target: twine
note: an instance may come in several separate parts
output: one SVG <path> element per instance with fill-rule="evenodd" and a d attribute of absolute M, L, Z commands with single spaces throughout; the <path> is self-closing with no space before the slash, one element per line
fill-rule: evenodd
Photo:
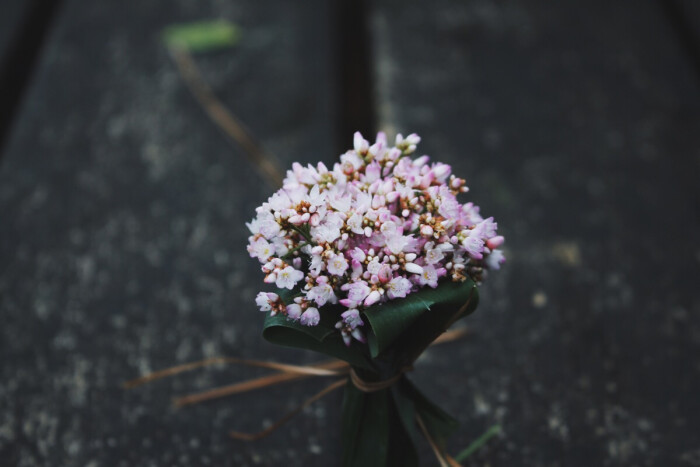
<path fill-rule="evenodd" d="M 350 380 L 356 388 L 365 393 L 373 393 L 390 387 L 398 381 L 402 377 L 404 373 L 413 369 L 413 366 L 406 366 L 395 375 L 385 380 L 374 382 L 368 382 L 364 380 L 358 375 L 354 369 L 350 368 Z"/>
<path fill-rule="evenodd" d="M 311 404 L 351 382 L 359 390 L 366 393 L 371 393 L 390 388 L 408 371 L 413 369 L 412 364 L 407 365 L 390 378 L 379 381 L 364 381 L 348 363 L 336 360 L 325 361 L 305 366 L 230 357 L 215 357 L 185 364 L 154 372 L 124 383 L 124 387 L 128 389 L 176 374 L 219 363 L 230 363 L 277 370 L 277 373 L 259 378 L 248 380 L 231 385 L 185 396 L 174 399 L 175 406 L 180 407 L 230 395 L 256 390 L 278 384 L 314 376 L 343 376 L 306 400 L 265 429 L 255 433 L 232 431 L 228 434 L 233 438 L 246 441 L 254 441 L 266 437 Z M 441 467 L 453 467 L 461 465 L 440 448 L 430 434 L 420 416 L 416 414 L 416 422 L 430 445 Z M 445 332 L 433 341 L 429 346 L 461 339 L 468 332 L 465 328 Z M 455 314 L 448 326 L 455 322 L 466 310 L 471 300 L 471 294 L 469 299 Z"/>

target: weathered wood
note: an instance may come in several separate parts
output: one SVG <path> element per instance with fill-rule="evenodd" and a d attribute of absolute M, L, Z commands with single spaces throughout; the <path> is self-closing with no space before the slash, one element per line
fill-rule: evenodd
<path fill-rule="evenodd" d="M 31 22 L 31 17 L 36 8 L 33 2 L 18 0 L 7 0 L 0 3 L 0 110 L 0 152 L 13 119 L 14 111 L 17 106 L 25 78 L 25 69 L 31 62 L 34 51 L 32 45 L 34 37 L 41 35 L 41 25 L 37 25 L 39 30 L 33 30 L 34 36 L 27 30 Z"/>
<path fill-rule="evenodd" d="M 454 453 L 496 422 L 503 424 L 505 435 L 475 456 L 474 465 L 691 465 L 699 459 L 700 371 L 697 358 L 700 353 L 699 249 L 698 182 L 700 107 L 698 76 L 659 3 L 648 1 L 510 2 L 439 0 L 434 2 L 383 0 L 377 3 L 373 32 L 377 42 L 376 67 L 380 126 L 391 131 L 417 132 L 425 138 L 420 149 L 438 160 L 450 162 L 471 188 L 468 198 L 482 205 L 484 214 L 495 216 L 506 239 L 509 263 L 482 288 L 480 310 L 470 319 L 476 336 L 452 350 L 433 349 L 414 376 L 428 394 L 442 394 L 441 403 L 465 425 L 451 445 Z"/>
<path fill-rule="evenodd" d="M 335 101 L 333 97 L 329 14 L 327 2 L 129 2 L 67 2 L 48 43 L 0 168 L 0 379 L 0 463 L 7 465 L 328 465 L 337 454 L 340 394 L 331 395 L 267 440 L 253 444 L 228 439 L 231 429 L 256 431 L 323 384 L 317 380 L 173 412 L 169 398 L 257 375 L 258 371 L 237 368 L 203 370 L 126 392 L 120 384 L 145 372 L 217 354 L 295 362 L 312 361 L 317 356 L 288 352 L 265 343 L 260 336 L 262 316 L 255 311 L 254 300 L 262 276 L 246 252 L 247 234 L 244 224 L 271 190 L 198 107 L 159 40 L 160 30 L 171 23 L 224 18 L 242 26 L 242 39 L 236 48 L 196 57 L 202 72 L 224 104 L 231 108 L 287 167 L 293 160 L 334 159 Z"/>

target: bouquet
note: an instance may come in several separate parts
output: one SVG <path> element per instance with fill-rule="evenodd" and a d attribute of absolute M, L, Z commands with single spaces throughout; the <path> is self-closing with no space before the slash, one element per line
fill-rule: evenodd
<path fill-rule="evenodd" d="M 267 314 L 262 335 L 271 343 L 316 351 L 348 362 L 350 377 L 344 382 L 342 466 L 417 465 L 414 443 L 422 431 L 443 465 L 452 462 L 444 452 L 445 441 L 456 426 L 456 421 L 425 397 L 406 376 L 416 358 L 456 321 L 474 311 L 478 302 L 477 285 L 506 260 L 499 248 L 503 242 L 493 218 L 483 218 L 475 204 L 459 202 L 457 196 L 468 191 L 464 180 L 453 175 L 449 164 L 431 163 L 428 156 L 412 158 L 420 139 L 416 134 L 398 135 L 392 147 L 381 132 L 372 145 L 357 132 L 354 137 L 354 148 L 341 155 L 331 169 L 321 163 L 304 167 L 296 162 L 288 172 L 281 188 L 256 210 L 256 217 L 247 225 L 251 233 L 247 252 L 260 261 L 265 283 L 276 289 L 258 293 L 255 303 Z"/>

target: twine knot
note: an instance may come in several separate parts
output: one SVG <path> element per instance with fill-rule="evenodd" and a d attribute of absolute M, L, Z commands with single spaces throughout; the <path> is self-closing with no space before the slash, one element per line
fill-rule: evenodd
<path fill-rule="evenodd" d="M 398 381 L 402 377 L 405 372 L 413 370 L 413 366 L 406 366 L 400 370 L 397 374 L 388 379 L 374 382 L 369 382 L 362 379 L 352 367 L 350 370 L 350 379 L 355 387 L 361 391 L 367 393 L 376 392 L 390 387 Z"/>

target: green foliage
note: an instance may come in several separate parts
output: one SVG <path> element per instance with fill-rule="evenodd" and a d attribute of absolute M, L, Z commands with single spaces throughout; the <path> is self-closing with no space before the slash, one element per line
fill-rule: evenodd
<path fill-rule="evenodd" d="M 414 361 L 433 341 L 456 321 L 474 311 L 478 303 L 478 291 L 474 283 L 469 280 L 462 283 L 444 282 L 434 289 L 425 288 L 404 298 L 371 307 L 364 311 L 369 347 L 354 341 L 347 347 L 334 327 L 344 309 L 339 306 L 325 306 L 321 312 L 321 321 L 317 326 L 307 327 L 279 315 L 266 318 L 263 331 L 264 338 L 275 344 L 311 350 L 338 358 L 350 363 L 362 378 L 371 381 L 387 379 Z M 431 437 L 439 446 L 444 447 L 446 438 L 456 429 L 457 422 L 425 397 L 406 377 L 402 376 L 392 387 L 369 393 L 362 392 L 350 382 L 346 385 L 343 407 L 343 466 L 415 466 L 417 461 L 414 444 L 419 436 L 415 418 L 420 417 Z M 298 291 L 277 291 L 285 303 L 289 303 Z"/>
<path fill-rule="evenodd" d="M 204 52 L 234 46 L 238 41 L 240 37 L 240 30 L 233 24 L 224 20 L 215 20 L 217 21 L 200 22 L 178 25 L 173 25 L 164 29 L 162 33 L 162 38 L 168 47 L 182 49 L 192 52 Z"/>
<path fill-rule="evenodd" d="M 321 313 L 321 322 L 315 327 L 304 326 L 281 315 L 268 316 L 265 321 L 263 329 L 263 336 L 267 341 L 279 345 L 315 351 L 347 362 L 354 366 L 372 370 L 373 366 L 361 345 L 355 342 L 349 347 L 344 344 L 340 335 L 333 327 L 334 322 L 328 314 Z"/>
<path fill-rule="evenodd" d="M 424 350 L 434 339 L 451 325 L 456 314 L 464 304 L 470 301 L 470 305 L 460 318 L 473 312 L 478 301 L 478 293 L 475 285 L 470 279 L 462 283 L 444 282 L 434 289 L 427 287 L 402 299 L 397 299 L 371 307 L 364 312 L 371 326 L 372 332 L 369 337 L 371 356 L 375 358 L 393 344 L 400 342 L 403 347 L 415 347 L 420 344 L 420 351 Z M 404 337 L 408 331 L 416 340 L 412 342 Z M 413 326 L 417 320 L 421 321 L 419 326 Z M 418 319 L 425 316 L 423 320 Z"/>

